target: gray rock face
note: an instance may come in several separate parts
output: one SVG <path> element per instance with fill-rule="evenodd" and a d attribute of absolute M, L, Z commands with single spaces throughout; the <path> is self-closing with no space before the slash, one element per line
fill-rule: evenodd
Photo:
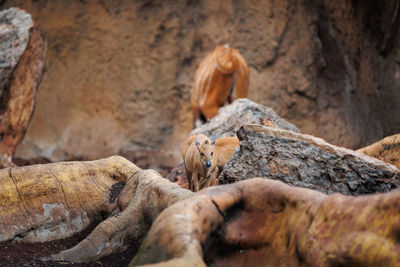
<path fill-rule="evenodd" d="M 221 183 L 229 183 L 254 177 L 263 177 L 280 180 L 288 184 L 317 190 L 326 193 L 338 192 L 349 195 L 357 195 L 378 192 L 386 192 L 399 186 L 399 170 L 395 167 L 373 158 L 348 149 L 337 147 L 315 137 L 259 125 L 245 125 L 238 130 L 238 137 L 240 141 L 240 150 L 236 151 L 231 160 L 226 164 L 223 172 L 219 178 Z"/>
<path fill-rule="evenodd" d="M 22 10 L 15 8 L 9 8 L 11 9 L 4 10 L 0 12 L 0 88 L 0 97 L 2 97 L 7 86 L 9 85 L 12 73 L 21 56 L 25 50 L 29 41 L 30 36 L 29 31 L 33 26 L 33 22 L 30 15 Z"/>
<path fill-rule="evenodd" d="M 259 124 L 264 122 L 268 118 L 278 126 L 283 129 L 295 132 L 300 132 L 298 128 L 292 124 L 287 122 L 278 115 L 276 113 L 273 109 L 253 102 L 247 99 L 237 99 L 231 104 L 221 108 L 216 116 L 207 123 L 193 130 L 190 135 L 199 134 L 204 134 L 212 140 L 215 140 L 222 137 L 235 136 L 237 131 L 242 125 L 251 124 Z"/>
<path fill-rule="evenodd" d="M 26 132 L 34 110 L 36 92 L 42 78 L 47 48 L 43 35 L 28 13 L 18 8 L 11 8 L 0 12 L 0 116 L 0 166 L 12 166 L 11 159 L 17 146 L 23 138 Z"/>

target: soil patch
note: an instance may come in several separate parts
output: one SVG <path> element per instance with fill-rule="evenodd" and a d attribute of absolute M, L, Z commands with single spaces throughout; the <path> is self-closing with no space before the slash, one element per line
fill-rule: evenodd
<path fill-rule="evenodd" d="M 73 264 L 58 263 L 54 262 L 41 260 L 41 258 L 57 253 L 62 250 L 70 248 L 77 244 L 87 236 L 95 228 L 96 224 L 94 224 L 81 232 L 69 238 L 49 242 L 41 243 L 8 242 L 0 243 L 0 266 L 127 266 L 136 254 L 141 242 L 134 243 L 125 251 L 120 253 L 116 253 L 91 263 Z"/>

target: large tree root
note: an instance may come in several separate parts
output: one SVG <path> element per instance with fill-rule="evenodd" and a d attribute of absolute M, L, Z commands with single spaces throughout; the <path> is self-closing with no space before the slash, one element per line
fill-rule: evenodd
<path fill-rule="evenodd" d="M 398 205 L 400 198 L 400 191 L 382 194 L 358 197 L 352 197 L 336 194 L 329 196 L 312 190 L 292 187 L 277 181 L 262 179 L 253 179 L 233 184 L 210 188 L 197 194 L 190 198 L 173 205 L 160 214 L 149 231 L 148 235 L 130 266 L 142 264 L 155 264 L 152 266 L 203 266 L 207 265 L 216 266 L 342 266 L 352 264 L 358 266 L 396 266 L 400 265 L 399 226 L 400 215 Z"/>
<path fill-rule="evenodd" d="M 74 262 L 88 262 L 112 253 L 123 250 L 129 245 L 129 242 L 139 242 L 146 234 L 152 223 L 163 210 L 174 203 L 186 198 L 192 196 L 192 192 L 182 188 L 162 177 L 156 172 L 152 170 L 141 170 L 131 177 L 120 195 L 118 203 L 118 209 L 115 215 L 100 223 L 92 232 L 89 236 L 73 248 L 63 251 L 56 255 L 51 256 L 51 260 Z"/>
<path fill-rule="evenodd" d="M 19 168 L 11 168 L 0 170 L 0 182 L 2 186 L 0 193 L 0 241 L 15 240 L 20 240 L 28 242 L 41 242 L 64 238 L 83 230 L 92 223 L 104 220 L 92 232 L 89 236 L 76 246 L 51 257 L 52 261 L 87 262 L 124 249 L 129 246 L 130 242 L 140 242 L 146 234 L 152 223 L 162 210 L 174 203 L 194 194 L 182 188 L 162 177 L 156 172 L 151 170 L 142 170 L 124 158 L 117 156 L 108 158 L 95 161 L 79 162 L 65 162 L 30 166 Z"/>
<path fill-rule="evenodd" d="M 356 151 L 379 159 L 385 162 L 393 165 L 400 169 L 400 134 L 389 136 L 375 143 L 360 149 Z"/>
<path fill-rule="evenodd" d="M 14 239 L 21 239 L 28 242 L 42 242 L 67 237 L 84 229 L 93 222 L 102 220 L 116 209 L 118 203 L 116 198 L 129 177 L 141 169 L 122 157 L 116 156 L 95 161 L 79 162 L 65 162 L 30 166 L 19 168 L 9 168 L 0 170 L 0 183 L 2 187 L 0 191 L 0 242 Z"/>
<path fill-rule="evenodd" d="M 41 241 L 64 237 L 84 228 L 92 222 L 106 218 L 84 240 L 74 247 L 47 258 L 49 260 L 68 262 L 89 262 L 114 252 L 123 250 L 133 242 L 139 243 L 145 238 L 138 253 L 129 265 L 152 264 L 163 266 L 227 266 L 231 265 L 296 266 L 337 266 L 351 264 L 366 266 L 394 266 L 400 264 L 399 225 L 400 214 L 398 208 L 400 201 L 400 191 L 359 197 L 353 197 L 336 194 L 330 196 L 312 190 L 289 186 L 281 182 L 267 179 L 252 179 L 228 185 L 213 187 L 195 194 L 168 181 L 152 170 L 143 170 L 121 157 L 116 156 L 105 159 L 88 162 L 68 162 L 0 170 L 0 181 L 4 187 L 0 190 L 1 218 L 0 231 L 10 230 L 8 239 L 21 238 L 26 241 Z"/>

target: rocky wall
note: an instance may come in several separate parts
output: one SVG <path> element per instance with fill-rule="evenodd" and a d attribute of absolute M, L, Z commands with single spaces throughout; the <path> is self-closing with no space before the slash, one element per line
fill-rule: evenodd
<path fill-rule="evenodd" d="M 298 126 L 302 132 L 321 137 L 334 144 L 351 148 L 361 147 L 400 130 L 400 90 L 400 45 L 398 37 L 400 20 L 399 2 L 394 0 L 377 1 L 313 0 L 231 1 L 191 0 L 163 1 L 159 0 L 115 1 L 94 0 L 88 1 L 49 1 L 8 0 L 0 2 L 2 10 L 15 5 L 28 11 L 43 30 L 48 44 L 45 74 L 38 92 L 36 109 L 25 139 L 16 152 L 16 156 L 24 158 L 47 157 L 54 161 L 75 158 L 93 159 L 115 154 L 123 154 L 135 162 L 138 157 L 151 158 L 150 166 L 174 166 L 180 159 L 180 147 L 192 129 L 189 95 L 195 70 L 202 58 L 218 44 L 229 43 L 243 54 L 250 67 L 249 99 L 271 107 L 282 117 Z"/>

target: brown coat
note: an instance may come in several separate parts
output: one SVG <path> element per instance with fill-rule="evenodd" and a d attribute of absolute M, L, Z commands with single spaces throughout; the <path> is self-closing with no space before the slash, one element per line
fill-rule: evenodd
<path fill-rule="evenodd" d="M 237 137 L 226 137 L 216 140 L 215 145 L 215 153 L 212 166 L 213 166 L 212 174 L 208 180 L 206 186 L 211 186 L 217 184 L 217 179 L 221 173 L 226 163 L 231 159 L 233 154 L 235 150 L 239 145 L 239 141 Z"/>
<path fill-rule="evenodd" d="M 243 98 L 247 96 L 249 81 L 249 69 L 245 60 L 239 52 L 228 45 L 218 45 L 214 52 L 207 56 L 197 69 L 191 94 L 191 101 L 194 119 L 194 123 L 198 119 L 201 113 L 206 119 L 210 119 L 216 115 L 220 107 L 238 98 Z"/>
<path fill-rule="evenodd" d="M 199 181 L 203 178 L 208 179 L 213 169 L 214 146 L 209 138 L 202 134 L 189 137 L 185 142 L 182 148 L 182 157 L 184 162 L 185 168 L 186 173 L 189 184 L 189 189 L 195 192 L 201 190 Z"/>

